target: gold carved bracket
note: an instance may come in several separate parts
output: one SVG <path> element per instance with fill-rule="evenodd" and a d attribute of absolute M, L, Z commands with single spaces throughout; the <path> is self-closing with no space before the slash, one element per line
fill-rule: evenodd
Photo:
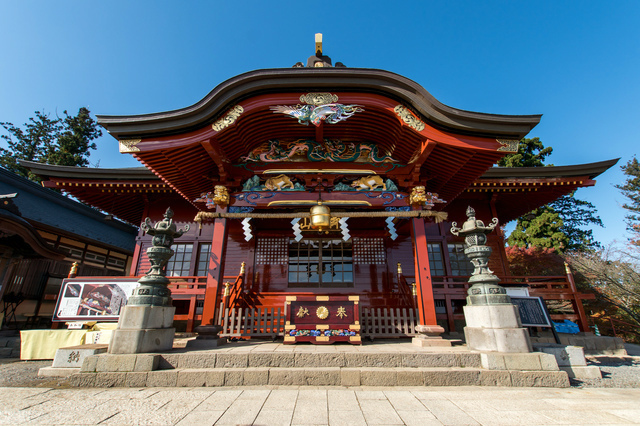
<path fill-rule="evenodd" d="M 394 111 L 399 118 L 407 125 L 412 128 L 418 131 L 424 130 L 426 126 L 425 123 L 415 116 L 413 114 L 409 109 L 400 104 L 395 107 Z"/>
<path fill-rule="evenodd" d="M 501 144 L 502 146 L 497 149 L 497 151 L 502 151 L 507 152 L 514 153 L 518 152 L 519 142 L 521 141 L 517 140 L 507 140 L 497 139 L 497 142 Z"/>
<path fill-rule="evenodd" d="M 229 126 L 235 122 L 240 116 L 244 111 L 243 107 L 239 105 L 236 105 L 229 111 L 225 117 L 215 122 L 212 126 L 213 130 L 219 131 Z"/>
<path fill-rule="evenodd" d="M 119 152 L 121 153 L 125 153 L 138 152 L 141 150 L 136 145 L 141 142 L 141 139 L 129 139 L 125 140 L 119 140 Z"/>

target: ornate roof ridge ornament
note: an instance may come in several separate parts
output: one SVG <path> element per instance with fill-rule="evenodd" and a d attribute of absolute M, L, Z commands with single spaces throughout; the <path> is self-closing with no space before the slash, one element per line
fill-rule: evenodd
<path fill-rule="evenodd" d="M 225 117 L 215 122 L 212 126 L 213 130 L 219 131 L 229 126 L 235 122 L 240 116 L 244 112 L 244 108 L 240 105 L 236 105 L 231 108 Z"/>
<path fill-rule="evenodd" d="M 364 112 L 364 106 L 355 104 L 350 105 L 346 105 L 338 103 L 338 96 L 330 93 L 322 92 L 312 92 L 300 96 L 300 101 L 306 105 L 299 104 L 294 106 L 278 105 L 268 107 L 275 113 L 281 113 L 297 119 L 300 124 L 307 125 L 310 123 L 317 127 L 323 122 L 334 124 L 345 120 L 353 115 L 357 112 Z"/>
<path fill-rule="evenodd" d="M 122 139 L 124 140 L 119 140 L 119 152 L 121 153 L 125 153 L 138 152 L 141 150 L 136 145 L 141 142 L 141 139 Z"/>
<path fill-rule="evenodd" d="M 496 141 L 502 145 L 502 146 L 497 149 L 497 151 L 501 151 L 513 153 L 519 152 L 518 151 L 520 141 L 519 140 L 503 139 L 496 139 Z"/>
<path fill-rule="evenodd" d="M 412 128 L 418 131 L 424 130 L 426 126 L 425 123 L 415 116 L 409 109 L 404 107 L 401 103 L 394 108 L 394 111 L 399 118 L 407 125 Z"/>
<path fill-rule="evenodd" d="M 337 95 L 326 92 L 312 92 L 300 96 L 300 102 L 306 104 L 318 106 L 326 104 L 336 103 L 339 99 Z"/>

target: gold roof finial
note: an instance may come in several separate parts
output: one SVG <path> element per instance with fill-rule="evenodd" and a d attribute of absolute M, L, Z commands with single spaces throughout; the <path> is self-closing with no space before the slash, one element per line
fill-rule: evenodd
<path fill-rule="evenodd" d="M 316 56 L 320 57 L 322 54 L 322 33 L 316 33 L 315 36 L 315 48 Z"/>

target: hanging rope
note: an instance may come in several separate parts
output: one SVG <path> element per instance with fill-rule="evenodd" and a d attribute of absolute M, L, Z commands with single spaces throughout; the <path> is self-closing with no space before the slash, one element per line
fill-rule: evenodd
<path fill-rule="evenodd" d="M 427 210 L 415 210 L 413 211 L 397 211 L 393 212 L 381 211 L 364 212 L 360 211 L 356 212 L 343 212 L 331 213 L 332 217 L 366 218 L 385 217 L 412 218 L 433 218 L 436 223 L 440 223 L 446 220 L 448 216 L 448 212 L 438 212 Z M 212 221 L 219 218 L 234 219 L 254 218 L 255 219 L 288 219 L 310 217 L 310 212 L 288 213 L 235 213 L 213 212 L 200 212 L 195 216 L 194 221 L 200 223 Z"/>

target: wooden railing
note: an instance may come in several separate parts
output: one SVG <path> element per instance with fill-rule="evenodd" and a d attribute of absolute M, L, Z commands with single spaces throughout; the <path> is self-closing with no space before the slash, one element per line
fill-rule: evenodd
<path fill-rule="evenodd" d="M 284 332 L 285 319 L 285 315 L 282 308 L 233 308 L 225 307 L 223 302 L 220 307 L 221 314 L 219 324 L 223 327 L 220 336 L 224 337 L 270 337 L 274 339 L 278 336 L 282 336 Z"/>
<path fill-rule="evenodd" d="M 580 327 L 581 331 L 590 331 L 587 319 L 582 303 L 583 299 L 594 299 L 595 295 L 578 292 L 572 275 L 569 271 L 567 275 L 555 276 L 501 276 L 499 284 L 506 288 L 528 286 L 530 296 L 541 297 L 546 301 L 553 300 L 566 300 L 571 303 L 574 313 L 560 313 L 552 314 L 551 318 L 555 321 L 560 321 L 567 319 L 577 322 Z M 453 300 L 465 300 L 469 286 L 467 276 L 443 276 L 432 282 L 434 299 L 439 300 L 444 300 L 445 313 L 437 313 L 437 319 L 446 320 L 450 331 L 456 331 L 455 321 L 465 320 L 461 309 L 456 311 Z M 455 305 L 463 305 L 459 303 Z"/>
<path fill-rule="evenodd" d="M 275 338 L 283 335 L 286 318 L 282 308 L 264 308 L 260 307 L 254 308 L 232 308 L 224 307 L 222 303 L 219 310 L 223 313 L 219 319 L 222 330 L 219 336 L 226 337 L 268 337 Z M 363 337 L 406 337 L 416 335 L 415 327 L 418 323 L 417 309 L 397 308 L 393 309 L 385 308 L 362 308 L 361 317 L 361 328 L 360 332 Z"/>
<path fill-rule="evenodd" d="M 187 322 L 186 329 L 187 333 L 193 331 L 195 321 L 201 321 L 202 317 L 201 310 L 198 314 L 198 301 L 204 301 L 206 286 L 206 277 L 192 276 L 182 276 L 180 277 L 168 277 L 171 282 L 168 287 L 171 291 L 172 298 L 175 300 L 188 300 L 188 313 L 184 314 L 174 314 L 174 320 L 181 320 Z"/>
<path fill-rule="evenodd" d="M 362 308 L 360 317 L 361 319 L 361 335 L 364 337 L 385 337 L 405 337 L 417 335 L 415 328 L 419 319 L 417 309 L 411 308 Z"/>

